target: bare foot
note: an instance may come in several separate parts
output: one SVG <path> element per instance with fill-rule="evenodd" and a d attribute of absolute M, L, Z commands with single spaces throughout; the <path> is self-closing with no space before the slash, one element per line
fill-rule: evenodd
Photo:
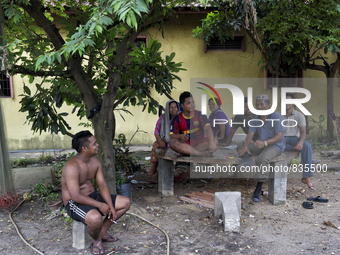
<path fill-rule="evenodd" d="M 156 171 L 157 165 L 157 163 L 152 163 L 152 165 L 150 169 L 146 175 L 147 178 L 149 178 L 153 177 Z"/>
<path fill-rule="evenodd" d="M 301 182 L 307 184 L 308 187 L 313 190 L 315 190 L 317 189 L 313 186 L 309 177 L 305 178 L 303 178 L 302 177 Z"/>

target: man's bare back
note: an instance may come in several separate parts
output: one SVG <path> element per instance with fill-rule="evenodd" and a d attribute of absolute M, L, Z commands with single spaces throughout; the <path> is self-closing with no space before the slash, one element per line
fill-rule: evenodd
<path fill-rule="evenodd" d="M 75 156 L 66 163 L 63 169 L 61 180 L 62 186 L 62 194 L 63 202 L 65 206 L 71 198 L 67 184 L 66 179 L 72 178 L 75 179 L 75 176 L 78 181 L 80 193 L 87 196 L 95 190 L 93 186 L 92 181 L 95 177 L 97 173 L 100 162 L 96 157 L 92 157 L 89 161 L 85 163 L 81 161 L 78 154 Z"/>

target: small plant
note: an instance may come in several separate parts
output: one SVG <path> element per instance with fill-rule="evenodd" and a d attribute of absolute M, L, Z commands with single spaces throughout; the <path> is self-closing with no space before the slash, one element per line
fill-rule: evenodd
<path fill-rule="evenodd" d="M 62 220 L 64 218 L 65 221 L 70 223 L 72 226 L 73 220 L 73 219 L 68 215 L 66 210 L 64 209 L 63 208 L 61 212 L 62 218 L 59 219 Z"/>
<path fill-rule="evenodd" d="M 46 182 L 46 179 L 50 178 L 49 177 L 45 179 L 43 178 L 42 177 L 42 181 L 35 185 L 35 187 L 32 192 L 33 193 L 37 193 L 42 202 L 42 205 L 44 205 L 44 202 L 52 201 L 56 199 L 57 199 L 58 196 L 59 195 L 53 192 L 54 186 L 53 184 Z"/>
<path fill-rule="evenodd" d="M 329 138 L 329 132 L 327 130 L 325 119 L 324 115 L 320 115 L 319 117 L 319 121 L 314 120 L 316 119 L 311 118 L 311 121 L 316 124 L 318 129 L 318 133 L 317 135 L 318 139 L 322 140 L 324 138 Z M 314 126 L 310 126 L 309 128 L 308 126 L 308 130 L 313 130 L 314 128 Z"/>
<path fill-rule="evenodd" d="M 67 162 L 69 160 L 73 157 L 75 156 L 75 152 L 71 153 L 65 154 L 61 157 L 63 157 L 63 160 L 61 160 L 57 161 L 54 165 L 55 170 L 54 172 L 58 185 L 62 184 L 61 183 L 60 178 L 61 180 L 61 176 L 63 169 L 63 168 Z"/>
<path fill-rule="evenodd" d="M 114 139 L 115 143 L 114 147 L 115 153 L 115 165 L 116 171 L 121 172 L 125 172 L 126 175 L 133 171 L 137 168 L 135 164 L 135 158 L 131 156 L 131 153 L 128 146 L 126 144 L 126 138 L 124 134 L 119 134 L 117 139 Z"/>
<path fill-rule="evenodd" d="M 126 174 L 125 176 L 122 172 L 118 171 L 120 172 L 116 172 L 116 185 L 119 185 L 124 184 L 128 181 L 127 180 Z M 125 177 L 122 177 L 123 176 Z"/>

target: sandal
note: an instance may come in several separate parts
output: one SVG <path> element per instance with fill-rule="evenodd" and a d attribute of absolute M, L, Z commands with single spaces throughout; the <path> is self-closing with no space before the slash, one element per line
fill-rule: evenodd
<path fill-rule="evenodd" d="M 110 235 L 106 238 L 102 239 L 102 242 L 115 242 L 119 240 L 117 237 L 113 237 Z M 114 241 L 107 241 L 110 239 L 114 239 Z"/>
<path fill-rule="evenodd" d="M 314 209 L 313 204 L 313 202 L 303 202 L 303 207 L 307 209 Z"/>
<path fill-rule="evenodd" d="M 328 199 L 324 199 L 320 196 L 315 197 L 317 198 L 309 197 L 306 199 L 309 200 L 317 202 L 326 203 L 330 201 Z"/>
<path fill-rule="evenodd" d="M 91 245 L 91 254 L 94 255 L 100 255 L 104 254 L 103 250 L 104 248 L 103 246 L 101 249 L 98 247 L 93 245 L 93 242 Z M 94 253 L 93 249 L 97 249 L 98 251 L 98 253 Z"/>

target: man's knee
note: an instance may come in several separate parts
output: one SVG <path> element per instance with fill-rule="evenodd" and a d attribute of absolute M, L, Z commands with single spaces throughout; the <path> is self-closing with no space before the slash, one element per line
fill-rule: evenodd
<path fill-rule="evenodd" d="M 170 148 L 173 150 L 176 150 L 174 149 L 178 147 L 176 146 L 178 141 L 176 140 L 178 139 L 171 139 L 169 143 Z"/>
<path fill-rule="evenodd" d="M 303 149 L 308 150 L 312 150 L 312 146 L 311 145 L 308 141 L 304 141 L 303 145 Z"/>
<path fill-rule="evenodd" d="M 96 227 L 101 228 L 103 223 L 102 215 L 96 210 L 91 210 L 86 214 L 85 219 L 85 223 L 90 227 Z"/>
<path fill-rule="evenodd" d="M 124 209 L 126 211 L 130 208 L 131 202 L 129 198 L 124 196 L 118 195 L 116 199 L 116 204 L 115 206 L 117 210 Z"/>

